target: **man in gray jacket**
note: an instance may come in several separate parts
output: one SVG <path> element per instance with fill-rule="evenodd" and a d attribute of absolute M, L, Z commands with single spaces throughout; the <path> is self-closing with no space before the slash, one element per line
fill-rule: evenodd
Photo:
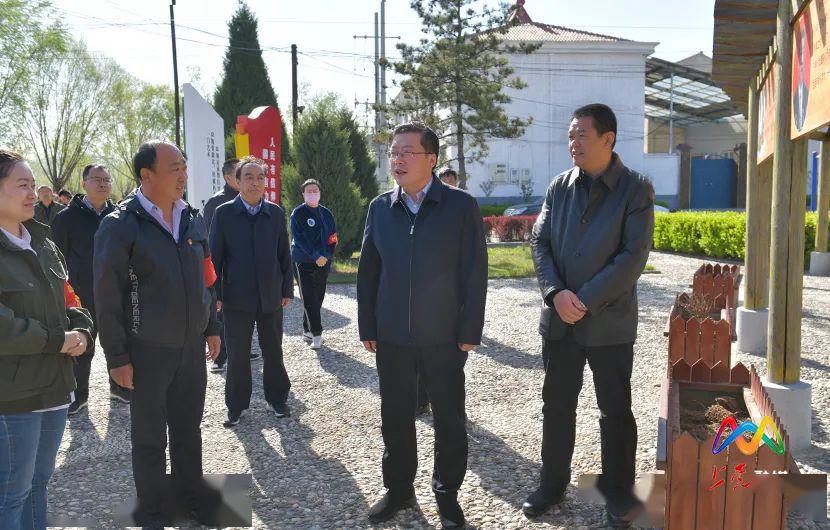
<path fill-rule="evenodd" d="M 636 283 L 645 266 L 652 243 L 654 224 L 654 190 L 649 180 L 625 167 L 614 149 L 617 127 L 614 111 L 602 104 L 591 104 L 575 110 L 569 131 L 569 148 L 575 167 L 552 180 L 531 237 L 532 255 L 543 300 L 540 323 L 544 362 L 542 467 L 540 486 L 523 505 L 524 514 L 537 517 L 562 499 L 571 474 L 570 464 L 574 448 L 577 404 L 586 360 L 592 370 L 600 416 L 603 473 L 597 486 L 605 497 L 609 526 L 626 528 L 639 504 L 631 493 L 634 480 L 637 428 L 631 409 L 631 377 L 638 318 Z"/>

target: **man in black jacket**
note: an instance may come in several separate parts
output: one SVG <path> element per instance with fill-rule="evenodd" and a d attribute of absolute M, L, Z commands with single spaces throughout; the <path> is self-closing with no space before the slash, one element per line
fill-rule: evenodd
<path fill-rule="evenodd" d="M 466 472 L 467 444 L 464 404 L 464 367 L 469 351 L 481 342 L 487 286 L 487 254 L 481 217 L 476 200 L 462 190 L 446 186 L 432 173 L 437 162 L 439 143 L 436 133 L 422 124 L 412 123 L 396 127 L 390 153 L 393 174 L 398 186 L 374 199 L 369 207 L 359 264 L 357 285 L 359 332 L 365 348 L 376 354 L 381 400 L 381 422 L 385 449 L 382 466 L 386 494 L 368 512 L 371 523 L 383 522 L 414 502 L 413 483 L 417 466 L 415 421 L 417 376 L 423 378 L 431 402 L 435 421 L 435 464 L 432 483 L 443 527 L 464 527 L 465 518 L 456 497 Z"/>
<path fill-rule="evenodd" d="M 52 238 L 67 260 L 70 283 L 80 298 L 82 305 L 89 310 L 94 322 L 96 317 L 93 290 L 93 252 L 94 236 L 103 218 L 114 210 L 115 206 L 109 199 L 112 186 L 112 180 L 106 166 L 99 164 L 91 164 L 84 167 L 82 174 L 82 185 L 87 194 L 77 194 L 65 209 L 61 211 L 52 223 Z M 97 329 L 93 329 L 92 338 L 85 353 L 76 359 L 74 370 L 77 386 L 74 396 L 75 400 L 71 405 L 68 412 L 70 416 L 76 414 L 86 407 L 89 395 L 89 380 L 92 361 L 94 354 Z M 110 395 L 112 400 L 128 404 L 130 399 L 130 391 L 117 385 L 113 379 L 109 376 Z"/>
<path fill-rule="evenodd" d="M 217 295 L 224 315 L 225 333 L 228 343 L 228 367 L 225 390 L 228 418 L 224 425 L 231 428 L 238 423 L 242 413 L 249 408 L 252 389 L 250 356 L 253 328 L 256 323 L 263 360 L 263 382 L 265 398 L 278 418 L 291 416 L 287 401 L 290 385 L 290 381 L 283 362 L 283 310 L 293 298 L 292 264 L 284 211 L 277 205 L 263 199 L 266 180 L 264 161 L 251 157 L 245 157 L 238 164 L 236 174 L 241 194 L 232 202 L 221 205 L 217 210 L 210 230 L 210 250 L 217 276 Z"/>
<path fill-rule="evenodd" d="M 187 179 L 185 158 L 177 147 L 162 141 L 141 144 L 133 160 L 134 173 L 142 186 L 103 220 L 95 238 L 93 267 L 94 275 L 94 295 L 101 341 L 111 374 L 119 385 L 132 389 L 131 426 L 133 471 L 139 502 L 134 518 L 139 525 L 157 528 L 170 523 L 171 500 L 185 501 L 202 521 L 219 504 L 202 479 L 202 449 L 200 425 L 204 408 L 207 374 L 204 358 L 216 359 L 220 341 L 213 296 L 209 289 L 215 279 L 208 249 L 207 236 L 201 216 L 182 199 Z M 169 430 L 173 493 L 169 489 L 165 474 L 165 454 Z M 209 351 L 205 355 L 206 337 Z"/>
<path fill-rule="evenodd" d="M 202 214 L 208 233 L 210 233 L 210 229 L 215 211 L 220 205 L 234 200 L 239 195 L 239 185 L 235 178 L 236 167 L 239 161 L 237 158 L 226 159 L 223 165 L 222 170 L 225 183 L 223 189 L 216 193 L 205 203 Z M 211 369 L 212 372 L 216 373 L 224 371 L 227 358 L 227 341 L 223 336 L 220 352 Z M 217 314 L 218 321 L 223 322 L 223 315 L 220 310 Z"/>
<path fill-rule="evenodd" d="M 634 517 L 639 503 L 633 496 L 637 431 L 631 408 L 631 378 L 638 319 L 636 283 L 647 262 L 654 229 L 654 190 L 648 179 L 626 168 L 613 150 L 616 139 L 617 123 L 612 109 L 599 103 L 575 110 L 569 131 L 569 148 L 575 167 L 552 180 L 531 237 L 532 254 L 544 303 L 540 323 L 546 372 L 543 390 L 543 415 L 542 468 L 540 486 L 523 504 L 525 515 L 538 516 L 562 499 L 570 477 L 575 438 L 577 402 L 586 360 L 592 370 L 600 416 L 603 473 L 597 486 L 606 498 L 607 516 L 611 527 L 626 527 Z"/>
<path fill-rule="evenodd" d="M 54 200 L 55 195 L 51 187 L 47 185 L 42 185 L 37 188 L 38 201 L 35 206 L 35 220 L 50 227 L 55 218 L 65 207 L 63 204 Z"/>

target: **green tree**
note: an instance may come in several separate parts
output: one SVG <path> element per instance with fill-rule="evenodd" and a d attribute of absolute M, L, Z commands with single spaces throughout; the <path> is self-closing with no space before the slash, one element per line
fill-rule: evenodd
<path fill-rule="evenodd" d="M 249 114 L 254 108 L 261 106 L 273 106 L 279 109 L 275 92 L 269 78 L 258 39 L 258 23 L 254 14 L 244 2 L 240 2 L 238 9 L 228 24 L 229 36 L 229 45 L 224 58 L 222 79 L 214 95 L 213 107 L 224 121 L 226 141 L 226 151 L 229 156 L 234 156 L 233 139 L 237 116 Z M 284 122 L 281 127 L 281 163 L 291 162 L 290 145 Z"/>
<path fill-rule="evenodd" d="M 0 0 L 0 139 L 3 143 L 14 141 L 11 137 L 11 123 L 2 117 L 13 115 L 12 110 L 22 106 L 26 91 L 26 85 L 36 69 L 36 65 L 45 57 L 66 52 L 67 34 L 65 28 L 54 21 L 53 12 L 49 1 L 18 0 Z"/>
<path fill-rule="evenodd" d="M 422 20 L 422 32 L 432 37 L 423 39 L 415 46 L 398 44 L 403 59 L 393 65 L 396 72 L 407 77 L 401 84 L 402 99 L 389 107 L 394 112 L 417 117 L 432 127 L 447 144 L 456 146 L 458 157 L 446 161 L 457 160 L 459 187 L 466 188 L 466 161 L 481 161 L 488 153 L 487 138 L 513 138 L 521 136 L 532 120 L 506 116 L 504 107 L 511 99 L 502 89 L 522 89 L 527 85 L 519 78 L 514 76 L 505 53 L 533 53 L 541 44 L 508 44 L 502 37 L 510 27 L 518 22 L 503 5 L 498 8 L 483 6 L 474 7 L 478 0 L 411 0 L 411 6 Z"/>
<path fill-rule="evenodd" d="M 337 256 L 349 256 L 360 247 L 366 200 L 361 196 L 360 189 L 352 180 L 354 169 L 350 153 L 349 133 L 338 122 L 338 110 L 328 99 L 317 102 L 303 113 L 294 134 L 294 154 L 296 166 L 284 165 L 282 176 L 282 202 L 289 214 L 294 207 L 302 202 L 299 186 L 305 179 L 314 178 L 320 181 L 322 189 L 322 203 L 331 210 L 337 222 L 339 242 L 337 249 Z"/>
<path fill-rule="evenodd" d="M 375 198 L 379 193 L 378 181 L 375 175 L 377 164 L 369 150 L 367 135 L 362 131 L 349 107 L 342 106 L 337 114 L 340 127 L 347 131 L 350 145 L 350 155 L 354 168 L 352 180 L 359 188 L 362 196 L 368 202 Z"/>
<path fill-rule="evenodd" d="M 34 154 L 38 164 L 54 189 L 60 189 L 70 180 L 86 154 L 95 146 L 109 113 L 114 111 L 112 104 L 112 91 L 123 72 L 113 60 L 93 58 L 81 43 L 72 43 L 65 54 L 55 54 L 44 57 L 34 64 L 19 110 L 24 122 L 23 133 L 26 145 Z"/>
<path fill-rule="evenodd" d="M 172 139 L 175 135 L 174 95 L 171 88 L 166 85 L 153 85 L 142 82 L 126 73 L 115 85 L 112 91 L 112 105 L 114 112 L 110 113 L 106 125 L 107 134 L 102 136 L 98 151 L 101 159 L 109 166 L 113 181 L 113 193 L 118 197 L 124 197 L 137 186 L 132 168 L 132 158 L 141 143 L 155 139 Z"/>

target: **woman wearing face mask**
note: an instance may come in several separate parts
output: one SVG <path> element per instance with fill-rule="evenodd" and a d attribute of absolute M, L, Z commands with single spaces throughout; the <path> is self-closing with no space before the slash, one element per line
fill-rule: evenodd
<path fill-rule="evenodd" d="M 67 412 L 75 385 L 72 358 L 84 353 L 90 338 L 91 320 L 87 311 L 78 307 L 77 301 L 68 286 L 64 259 L 53 242 L 47 239 L 49 228 L 33 219 L 37 200 L 34 177 L 29 166 L 19 154 L 0 149 L 0 529 L 46 529 L 47 485 L 54 470 L 56 456 L 67 421 Z"/>
<path fill-rule="evenodd" d="M 322 341 L 321 309 L 326 289 L 326 284 L 335 248 L 338 241 L 335 221 L 331 211 L 320 204 L 321 190 L 320 183 L 314 179 L 309 179 L 302 184 L 301 189 L 304 203 L 295 208 L 291 215 L 290 222 L 292 237 L 291 252 L 298 284 L 300 288 L 304 307 L 303 324 L 303 338 L 315 349 L 320 349 Z"/>

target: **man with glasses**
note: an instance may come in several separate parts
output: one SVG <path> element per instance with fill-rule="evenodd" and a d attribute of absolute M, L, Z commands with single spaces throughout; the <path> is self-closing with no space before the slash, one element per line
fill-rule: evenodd
<path fill-rule="evenodd" d="M 114 210 L 115 206 L 109 198 L 112 188 L 112 181 L 106 167 L 101 164 L 91 164 L 84 167 L 82 174 L 82 186 L 86 194 L 77 194 L 65 209 L 58 214 L 52 224 L 52 235 L 54 241 L 65 257 L 69 271 L 70 283 L 78 295 L 84 308 L 88 309 L 95 323 L 96 318 L 93 291 L 93 256 L 94 236 L 103 218 Z M 74 369 L 77 386 L 68 414 L 72 416 L 86 408 L 89 395 L 89 380 L 92 361 L 94 355 L 97 326 L 94 326 L 91 340 L 85 353 L 76 359 Z M 128 404 L 130 400 L 130 390 L 117 385 L 110 376 L 109 381 L 111 399 L 115 402 Z"/>
<path fill-rule="evenodd" d="M 465 419 L 464 365 L 469 351 L 481 342 L 487 285 L 487 254 L 482 221 L 476 200 L 464 191 L 443 184 L 434 174 L 440 144 L 436 133 L 421 123 L 410 123 L 396 127 L 389 156 L 396 187 L 372 200 L 366 221 L 357 282 L 359 334 L 365 348 L 376 355 L 381 399 L 381 423 L 385 449 L 381 463 L 386 494 L 370 509 L 369 520 L 375 524 L 391 519 L 399 511 L 415 503 L 413 484 L 417 468 L 417 447 L 415 425 L 418 377 L 423 379 L 430 399 L 435 421 L 435 461 L 432 484 L 442 524 L 445 528 L 464 527 L 465 517 L 456 497 L 466 472 L 468 446 Z"/>

